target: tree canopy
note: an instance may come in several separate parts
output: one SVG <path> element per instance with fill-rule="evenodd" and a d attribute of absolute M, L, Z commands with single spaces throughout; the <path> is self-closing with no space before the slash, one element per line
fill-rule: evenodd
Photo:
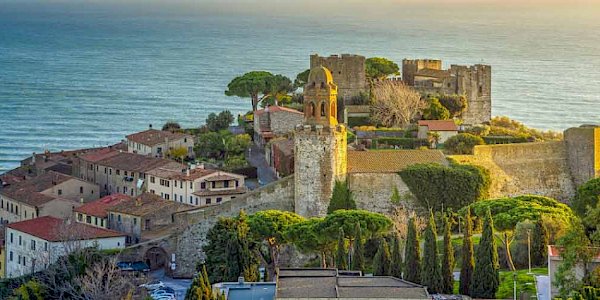
<path fill-rule="evenodd" d="M 403 180 L 415 196 L 418 204 L 426 209 L 432 209 L 438 211 L 442 209 L 452 208 L 457 210 L 476 201 L 478 201 L 487 197 L 490 183 L 489 173 L 486 169 L 477 166 L 460 164 L 453 164 L 446 166 L 434 163 L 427 164 L 416 164 L 408 167 L 399 173 Z"/>
<path fill-rule="evenodd" d="M 294 86 L 297 88 L 303 88 L 304 86 L 308 81 L 308 77 L 310 73 L 310 69 L 307 69 L 302 72 L 298 73 L 295 80 L 294 81 Z"/>
<path fill-rule="evenodd" d="M 380 80 L 385 78 L 391 75 L 395 75 L 399 74 L 399 69 L 398 65 L 394 62 L 386 58 L 378 57 L 367 58 L 365 64 L 365 68 L 366 74 L 368 79 L 373 80 Z"/>
<path fill-rule="evenodd" d="M 265 71 L 251 71 L 235 78 L 228 84 L 228 88 L 225 92 L 225 95 L 230 96 L 237 96 L 243 98 L 251 98 L 252 108 L 256 112 L 259 102 L 269 97 L 277 97 L 283 93 L 287 94 L 289 92 L 293 91 L 292 83 L 290 79 L 282 75 L 273 75 L 272 73 Z"/>
<path fill-rule="evenodd" d="M 600 178 L 596 178 L 590 180 L 578 188 L 575 196 L 571 202 L 573 209 L 578 215 L 583 217 L 590 209 L 594 209 L 597 205 L 599 201 L 600 197 Z"/>
<path fill-rule="evenodd" d="M 435 98 L 428 98 L 428 106 L 423 110 L 423 114 L 422 116 L 424 120 L 448 120 L 451 116 L 449 110 L 440 103 L 439 99 Z"/>
<path fill-rule="evenodd" d="M 492 216 L 488 210 L 484 221 L 482 234 L 479 245 L 476 252 L 476 262 L 470 289 L 471 295 L 474 298 L 479 298 L 494 299 L 499 286 L 499 271 L 498 257 L 495 239 L 494 236 L 494 224 Z"/>
<path fill-rule="evenodd" d="M 356 223 L 360 224 L 362 238 L 369 238 L 377 236 L 388 231 L 391 227 L 392 223 L 390 219 L 382 214 L 370 212 L 363 210 L 338 210 L 326 216 L 320 225 L 322 234 L 333 238 L 334 240 L 336 238 L 340 228 L 342 228 L 348 239 L 354 239 L 355 229 Z"/>
<path fill-rule="evenodd" d="M 447 152 L 451 154 L 461 155 L 468 154 L 473 154 L 474 148 L 476 146 L 485 144 L 484 140 L 480 137 L 472 134 L 466 133 L 460 133 L 456 135 L 449 138 L 445 141 L 444 146 Z"/>
<path fill-rule="evenodd" d="M 230 125 L 234 121 L 234 117 L 229 110 L 225 110 L 218 114 L 212 113 L 209 114 L 206 120 L 206 125 L 208 130 L 213 131 L 218 131 L 228 129 Z"/>

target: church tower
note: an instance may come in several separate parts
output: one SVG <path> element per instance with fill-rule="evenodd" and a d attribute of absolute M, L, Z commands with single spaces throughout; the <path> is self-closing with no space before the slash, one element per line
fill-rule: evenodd
<path fill-rule="evenodd" d="M 308 217 L 325 215 L 333 189 L 336 180 L 344 180 L 347 172 L 347 143 L 346 128 L 337 122 L 337 86 L 333 81 L 332 73 L 323 66 L 311 68 L 307 83 L 304 88 L 304 124 L 296 127 L 294 139 L 295 151 L 295 166 L 294 170 L 295 192 L 295 212 L 303 216 Z"/>

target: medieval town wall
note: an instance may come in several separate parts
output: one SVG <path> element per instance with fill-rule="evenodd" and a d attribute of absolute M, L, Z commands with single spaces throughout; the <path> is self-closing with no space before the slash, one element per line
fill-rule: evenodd
<path fill-rule="evenodd" d="M 578 186 L 583 184 L 589 180 L 600 176 L 600 126 L 582 126 L 568 129 L 564 133 L 564 137 L 569 157 L 568 161 L 575 184 Z"/>
<path fill-rule="evenodd" d="M 191 277 L 194 273 L 196 264 L 206 257 L 201 248 L 207 243 L 206 234 L 215 223 L 219 217 L 226 217 L 237 216 L 242 209 L 251 214 L 259 211 L 273 209 L 287 211 L 294 211 L 294 182 L 293 175 L 257 189 L 230 201 L 217 205 L 184 212 L 175 214 L 174 217 L 175 226 L 179 228 L 173 238 L 175 243 L 175 247 L 174 245 L 177 268 L 172 274 L 177 277 Z"/>
<path fill-rule="evenodd" d="M 347 177 L 350 190 L 351 190 L 358 209 L 362 209 L 383 214 L 389 215 L 393 212 L 393 208 L 398 204 L 391 203 L 391 198 L 395 186 L 398 190 L 401 201 L 405 205 L 410 203 L 413 196 L 408 187 L 403 181 L 398 173 L 351 173 Z"/>
<path fill-rule="evenodd" d="M 567 150 L 564 142 L 558 141 L 554 142 L 526 143 L 499 145 L 488 145 L 476 146 L 473 155 L 457 155 L 449 157 L 461 163 L 467 163 L 482 166 L 489 170 L 491 175 L 490 198 L 531 194 L 540 195 L 555 198 L 565 202 L 575 194 L 575 186 L 570 173 Z"/>

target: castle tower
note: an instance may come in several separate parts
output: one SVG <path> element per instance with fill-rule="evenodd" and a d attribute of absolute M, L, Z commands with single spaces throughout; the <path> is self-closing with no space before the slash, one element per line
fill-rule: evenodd
<path fill-rule="evenodd" d="M 294 176 L 295 186 L 295 212 L 303 216 L 308 217 L 325 215 L 332 193 L 335 180 L 344 180 L 347 172 L 347 145 L 346 128 L 337 122 L 337 86 L 333 81 L 332 73 L 323 66 L 311 68 L 307 84 L 304 88 L 304 124 L 297 126 L 294 137 L 295 153 L 295 172 Z"/>
<path fill-rule="evenodd" d="M 317 53 L 310 56 L 310 67 L 311 69 L 322 66 L 326 67 L 331 73 L 334 81 L 338 88 L 338 94 L 340 98 L 344 100 L 344 103 L 349 104 L 352 98 L 358 96 L 363 92 L 368 91 L 368 86 L 365 67 L 366 61 L 366 57 L 359 55 L 345 54 L 337 55 L 333 55 L 326 57 L 319 56 Z"/>

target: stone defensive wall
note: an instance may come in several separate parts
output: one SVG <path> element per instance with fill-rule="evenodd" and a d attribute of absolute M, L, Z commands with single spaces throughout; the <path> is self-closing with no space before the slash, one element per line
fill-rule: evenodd
<path fill-rule="evenodd" d="M 457 155 L 449 157 L 460 163 L 467 163 L 482 166 L 489 170 L 491 175 L 490 198 L 500 197 L 533 194 L 556 198 L 566 203 L 575 193 L 576 189 L 570 171 L 566 144 L 560 140 L 555 142 L 547 142 L 475 146 L 473 155 Z"/>
<path fill-rule="evenodd" d="M 392 203 L 391 198 L 395 186 L 397 188 L 403 204 L 408 205 L 411 203 L 407 198 L 413 197 L 408 187 L 398 173 L 351 173 L 347 177 L 350 190 L 352 191 L 354 199 L 358 208 L 387 215 L 391 214 L 397 205 Z"/>
<path fill-rule="evenodd" d="M 175 249 L 175 253 L 177 267 L 173 274 L 176 277 L 191 277 L 194 273 L 196 264 L 205 258 L 202 248 L 206 243 L 206 235 L 208 231 L 220 217 L 237 216 L 240 210 L 245 210 L 249 215 L 258 211 L 272 209 L 288 211 L 294 211 L 294 182 L 293 175 L 264 186 L 230 201 L 218 205 L 200 208 L 175 214 L 174 221 L 177 233 L 173 238 L 174 245 L 170 248 Z"/>

